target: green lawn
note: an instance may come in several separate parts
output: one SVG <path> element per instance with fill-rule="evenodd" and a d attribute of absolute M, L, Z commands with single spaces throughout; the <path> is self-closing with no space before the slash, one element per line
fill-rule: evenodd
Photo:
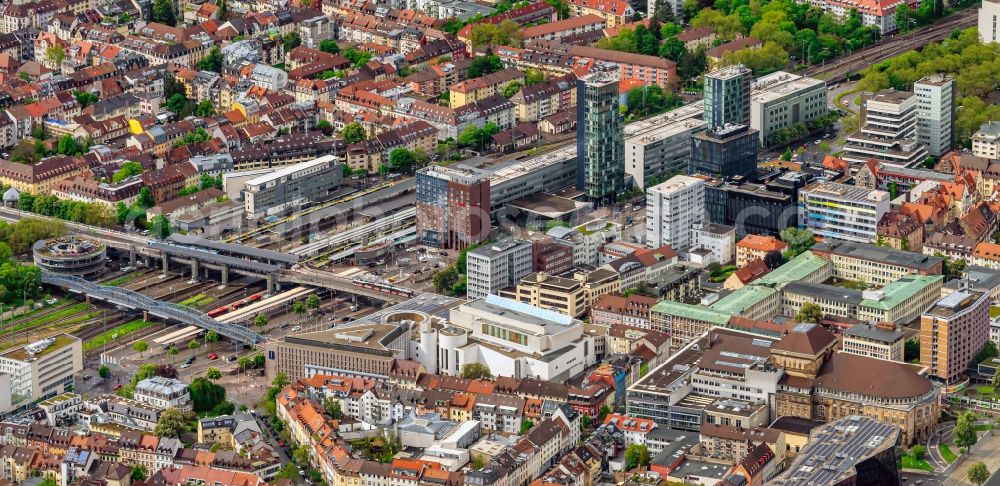
<path fill-rule="evenodd" d="M 986 424 L 981 424 L 975 425 L 974 429 L 979 432 L 981 432 L 988 431 L 993 429 L 993 425 L 988 423 Z"/>
<path fill-rule="evenodd" d="M 725 281 L 728 277 L 738 269 L 735 265 L 728 265 L 714 272 L 710 272 L 709 277 L 711 281 L 716 283 Z"/>
<path fill-rule="evenodd" d="M 46 324 L 71 315 L 81 313 L 85 311 L 89 308 L 89 303 L 81 302 L 72 306 L 42 317 L 27 322 L 14 327 L 15 329 L 36 326 Z"/>
<path fill-rule="evenodd" d="M 100 334 L 89 340 L 84 344 L 83 348 L 85 351 L 97 348 L 110 342 L 114 339 L 123 337 L 149 327 L 152 323 L 139 319 L 116 327 Z"/>
<path fill-rule="evenodd" d="M 181 305 L 189 307 L 196 308 L 206 305 L 217 300 L 215 297 L 209 296 L 203 293 L 199 293 L 180 302 L 180 306 Z"/>
<path fill-rule="evenodd" d="M 983 386 L 977 388 L 977 392 L 981 395 L 990 395 L 994 394 L 995 390 L 994 387 L 990 386 Z"/>
<path fill-rule="evenodd" d="M 947 444 L 938 444 L 939 451 L 943 458 L 946 462 L 951 463 L 955 461 L 958 458 Z"/>
<path fill-rule="evenodd" d="M 132 272 L 108 281 L 101 285 L 108 286 L 120 286 L 133 280 L 140 275 L 138 272 Z"/>
<path fill-rule="evenodd" d="M 926 460 L 922 459 L 918 460 L 910 454 L 906 454 L 902 456 L 902 467 L 908 469 L 915 469 L 924 470 L 929 472 L 933 472 L 933 468 Z"/>

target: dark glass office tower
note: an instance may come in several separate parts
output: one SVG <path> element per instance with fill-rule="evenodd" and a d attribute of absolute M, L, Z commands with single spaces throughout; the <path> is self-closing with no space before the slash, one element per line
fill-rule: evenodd
<path fill-rule="evenodd" d="M 590 200 L 600 204 L 614 201 L 619 193 L 624 192 L 624 122 L 619 110 L 619 81 L 613 74 L 601 72 L 582 77 L 577 80 L 577 186 Z"/>

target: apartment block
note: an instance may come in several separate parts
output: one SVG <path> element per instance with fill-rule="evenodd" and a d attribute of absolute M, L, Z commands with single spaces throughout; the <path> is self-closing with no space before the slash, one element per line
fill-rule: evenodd
<path fill-rule="evenodd" d="M 468 299 L 481 299 L 491 294 L 496 295 L 500 289 L 517 284 L 522 277 L 526 276 L 532 272 L 532 246 L 530 242 L 507 239 L 485 246 L 478 247 L 467 253 L 467 271 Z"/>
<path fill-rule="evenodd" d="M 825 238 L 866 243 L 876 241 L 878 224 L 882 217 L 890 208 L 890 193 L 879 190 L 869 190 L 852 186 L 830 182 L 817 182 L 799 190 L 799 227 L 812 230 L 815 235 Z"/>
<path fill-rule="evenodd" d="M 580 317 L 588 310 L 586 289 L 583 283 L 579 280 L 551 275 L 540 272 L 527 275 L 513 288 L 501 289 L 498 295 L 514 300 L 532 305 L 540 308 L 554 310 L 573 317 Z"/>
<path fill-rule="evenodd" d="M 833 276 L 842 279 L 858 281 L 877 287 L 885 286 L 907 275 L 942 275 L 943 259 L 939 257 L 920 254 L 867 244 L 844 241 L 819 242 L 811 249 L 811 253 L 831 262 L 833 266 Z"/>
<path fill-rule="evenodd" d="M 991 121 L 983 124 L 971 138 L 972 146 L 972 153 L 974 156 L 992 159 L 996 159 L 1000 158 L 1000 122 Z M 987 1 L 983 2 L 984 7 L 988 4 L 996 5 L 1000 14 L 1000 4 Z"/>
<path fill-rule="evenodd" d="M 969 364 L 989 339 L 989 312 L 991 300 L 988 293 L 962 290 L 953 292 L 939 300 L 936 304 L 922 314 L 920 325 L 920 363 L 928 368 L 928 376 L 947 384 L 951 384 L 962 379 Z"/>
<path fill-rule="evenodd" d="M 891 164 L 912 167 L 923 162 L 928 155 L 927 147 L 917 139 L 917 125 L 918 99 L 915 93 L 888 89 L 862 100 L 861 125 L 859 131 L 849 136 L 845 141 L 843 159 L 851 163 L 862 164 L 872 159 Z"/>
<path fill-rule="evenodd" d="M 694 242 L 691 231 L 692 225 L 704 223 L 705 187 L 703 179 L 678 174 L 665 182 L 647 189 L 646 194 L 646 245 L 652 247 L 670 245 L 675 251 L 684 252 L 691 248 Z"/>
<path fill-rule="evenodd" d="M 524 83 L 524 76 L 523 71 L 512 69 L 505 69 L 500 71 L 457 83 L 450 88 L 449 105 L 453 109 L 500 94 L 505 86 L 513 82 Z"/>
<path fill-rule="evenodd" d="M 783 252 L 788 246 L 786 243 L 774 237 L 749 234 L 736 244 L 736 266 L 742 267 L 754 260 L 759 259 L 763 260 L 766 255 L 771 252 Z"/>
<path fill-rule="evenodd" d="M 942 74 L 935 74 L 924 77 L 915 82 L 913 87 L 917 100 L 917 140 L 927 146 L 928 154 L 938 158 L 951 150 L 955 136 L 954 128 L 955 108 L 955 82 L 953 78 Z"/>

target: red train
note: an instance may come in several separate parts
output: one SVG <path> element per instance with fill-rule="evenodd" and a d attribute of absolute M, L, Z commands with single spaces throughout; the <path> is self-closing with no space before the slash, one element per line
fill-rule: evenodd
<path fill-rule="evenodd" d="M 257 301 L 261 299 L 264 293 L 258 293 L 224 306 L 212 310 L 207 313 L 208 316 L 214 318 L 239 309 L 249 304 Z"/>

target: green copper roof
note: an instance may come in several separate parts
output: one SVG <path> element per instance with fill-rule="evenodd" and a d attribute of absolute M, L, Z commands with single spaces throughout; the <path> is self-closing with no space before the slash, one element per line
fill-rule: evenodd
<path fill-rule="evenodd" d="M 821 270 L 825 265 L 832 265 L 830 261 L 815 255 L 810 251 L 806 251 L 757 280 L 753 281 L 750 285 L 781 286 L 791 282 L 804 280 Z"/>
<path fill-rule="evenodd" d="M 778 292 L 778 291 L 772 288 L 764 286 L 749 285 L 735 291 L 709 306 L 710 309 L 717 311 L 734 315 L 743 313 L 748 309 Z"/>
<path fill-rule="evenodd" d="M 727 313 L 711 309 L 698 305 L 694 305 L 668 300 L 664 300 L 652 307 L 651 312 L 690 319 L 704 322 L 708 322 L 717 325 L 724 325 L 728 323 L 732 315 Z"/>
<path fill-rule="evenodd" d="M 880 289 L 884 293 L 884 297 L 880 300 L 863 299 L 859 306 L 886 310 L 892 309 L 914 295 L 936 282 L 943 282 L 944 276 L 940 275 L 931 275 L 927 276 L 913 275 L 906 275 L 895 281 L 886 285 Z"/>

